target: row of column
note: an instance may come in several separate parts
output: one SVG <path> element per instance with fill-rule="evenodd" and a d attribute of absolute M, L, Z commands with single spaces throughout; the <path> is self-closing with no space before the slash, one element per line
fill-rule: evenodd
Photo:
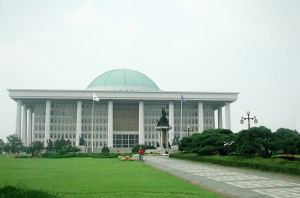
<path fill-rule="evenodd" d="M 24 103 L 23 105 L 21 100 L 17 100 L 17 111 L 16 116 L 17 114 L 16 121 L 16 135 L 21 138 L 22 141 L 25 147 L 32 143 L 32 138 L 34 114 L 31 107 L 29 107 L 25 104 Z"/>
<path fill-rule="evenodd" d="M 33 117 L 34 115 L 31 108 L 27 108 L 26 104 L 22 104 L 22 100 L 17 100 L 17 107 L 16 128 L 16 132 L 17 136 L 21 138 L 25 146 L 27 146 L 31 143 L 32 139 Z M 108 103 L 108 147 L 113 147 L 113 102 L 111 99 Z M 46 100 L 45 130 L 44 146 L 48 145 L 47 144 L 47 140 L 50 139 L 50 130 L 51 108 L 51 100 Z M 79 145 L 79 138 L 82 133 L 82 100 L 77 100 L 77 111 L 76 134 L 76 145 Z M 139 101 L 139 143 L 144 145 L 144 101 Z M 169 132 L 169 141 L 172 142 L 174 137 L 174 102 L 170 100 L 169 105 L 169 123 L 172 128 Z M 204 130 L 203 102 L 198 102 L 198 127 L 200 133 Z M 230 112 L 230 103 L 225 103 L 225 129 L 231 129 Z M 218 128 L 223 128 L 222 107 L 218 107 Z M 27 118 L 27 110 L 29 115 Z M 23 106 L 23 111 L 21 110 Z M 21 117 L 21 112 L 23 114 Z"/>

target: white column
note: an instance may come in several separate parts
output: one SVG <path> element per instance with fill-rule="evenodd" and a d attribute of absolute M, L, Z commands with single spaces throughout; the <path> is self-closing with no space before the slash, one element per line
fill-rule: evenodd
<path fill-rule="evenodd" d="M 227 102 L 225 104 L 225 128 L 227 129 L 231 129 L 231 121 L 230 108 L 230 104 L 231 103 Z"/>
<path fill-rule="evenodd" d="M 143 101 L 139 101 L 139 144 L 145 144 L 144 137 L 145 133 L 144 132 L 144 103 Z"/>
<path fill-rule="evenodd" d="M 23 104 L 22 119 L 22 141 L 25 147 L 26 145 L 27 147 L 27 108 L 26 104 Z"/>
<path fill-rule="evenodd" d="M 76 146 L 79 146 L 79 140 L 80 136 L 82 133 L 82 100 L 78 100 L 77 103 L 77 115 L 76 124 L 77 122 L 76 127 Z"/>
<path fill-rule="evenodd" d="M 223 128 L 222 111 L 222 107 L 218 107 L 218 128 L 221 129 Z"/>
<path fill-rule="evenodd" d="M 32 115 L 33 117 L 32 112 L 32 108 L 28 108 L 28 145 L 32 144 Z"/>
<path fill-rule="evenodd" d="M 35 125 L 35 114 L 33 109 L 32 116 L 32 142 L 36 141 L 35 140 L 34 136 L 35 132 L 35 127 L 34 129 Z"/>
<path fill-rule="evenodd" d="M 204 130 L 204 119 L 203 102 L 198 102 L 198 130 L 199 132 L 203 132 Z"/>
<path fill-rule="evenodd" d="M 169 141 L 171 145 L 172 145 L 174 137 L 174 103 L 173 101 L 169 101 L 169 125 L 173 128 L 169 130 Z"/>
<path fill-rule="evenodd" d="M 16 122 L 16 133 L 17 137 L 21 138 L 21 115 L 22 107 L 21 109 L 22 105 L 22 101 L 18 99 L 17 102 Z"/>
<path fill-rule="evenodd" d="M 46 108 L 45 123 L 45 131 L 44 146 L 47 146 L 47 140 L 50 139 L 50 125 L 51 109 L 51 100 L 46 100 Z"/>
<path fill-rule="evenodd" d="M 108 145 L 106 145 L 110 148 L 114 147 L 113 146 L 113 101 L 110 100 L 108 103 Z"/>

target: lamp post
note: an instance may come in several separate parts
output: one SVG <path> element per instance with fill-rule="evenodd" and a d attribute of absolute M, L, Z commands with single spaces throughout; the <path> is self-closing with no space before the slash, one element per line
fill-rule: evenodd
<path fill-rule="evenodd" d="M 188 133 L 187 137 L 189 137 L 189 132 L 193 132 L 194 131 L 190 130 L 190 126 L 187 126 L 187 129 L 183 131 Z"/>
<path fill-rule="evenodd" d="M 250 120 L 253 120 L 256 125 L 258 122 L 257 118 L 255 117 L 257 116 L 250 117 L 250 111 L 248 111 L 246 112 L 247 116 L 247 117 L 244 118 L 244 117 L 241 118 L 240 123 L 243 124 L 244 124 L 244 120 L 248 120 L 248 129 L 250 129 Z"/>

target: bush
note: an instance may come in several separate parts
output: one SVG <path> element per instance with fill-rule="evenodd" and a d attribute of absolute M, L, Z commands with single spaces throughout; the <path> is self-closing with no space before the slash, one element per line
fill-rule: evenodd
<path fill-rule="evenodd" d="M 17 155 L 14 155 L 14 158 L 30 158 L 30 156 L 28 155 L 21 154 Z"/>
<path fill-rule="evenodd" d="M 46 158 L 65 158 L 80 157 L 89 157 L 92 155 L 85 153 L 54 153 L 49 152 L 41 154 L 41 157 Z"/>
<path fill-rule="evenodd" d="M 45 198 L 59 198 L 60 196 L 52 194 L 49 193 L 49 192 L 38 190 L 31 189 L 27 187 L 21 187 L 19 186 L 17 187 L 9 185 L 6 185 L 0 188 L 0 197 L 3 198 L 13 198 L 26 197 Z"/>
<path fill-rule="evenodd" d="M 105 153 L 101 152 L 103 153 L 93 153 L 91 157 L 94 158 L 117 158 L 121 155 L 118 153 L 111 153 L 103 152 Z"/>
<path fill-rule="evenodd" d="M 102 149 L 102 153 L 107 153 L 107 155 L 110 151 L 108 147 L 106 146 L 105 145 Z"/>
<path fill-rule="evenodd" d="M 232 131 L 231 131 L 227 129 L 210 129 L 200 133 L 196 133 L 194 134 L 190 137 L 186 137 L 182 138 L 178 147 L 180 151 L 196 153 L 203 155 L 210 155 L 214 154 L 227 155 L 235 150 L 235 143 L 234 145 L 235 136 Z"/>
<path fill-rule="evenodd" d="M 299 162 L 295 162 L 283 159 L 278 159 L 254 157 L 234 156 L 220 156 L 216 155 L 212 156 L 201 156 L 197 154 L 190 153 L 186 154 L 182 153 L 174 153 L 169 155 L 170 158 L 185 159 L 194 161 L 207 162 L 227 166 L 244 167 L 262 170 L 265 171 L 270 171 L 277 172 L 286 173 L 294 175 L 300 175 L 300 171 Z"/>

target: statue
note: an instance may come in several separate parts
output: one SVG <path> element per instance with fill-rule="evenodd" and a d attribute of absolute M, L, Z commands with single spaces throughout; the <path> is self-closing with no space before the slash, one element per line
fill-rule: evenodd
<path fill-rule="evenodd" d="M 81 146 L 85 146 L 85 142 L 83 134 L 81 134 L 79 138 L 79 145 Z"/>
<path fill-rule="evenodd" d="M 162 108 L 162 116 L 159 120 L 157 124 L 157 126 L 169 126 L 169 121 L 166 117 L 166 113 L 164 108 Z"/>

